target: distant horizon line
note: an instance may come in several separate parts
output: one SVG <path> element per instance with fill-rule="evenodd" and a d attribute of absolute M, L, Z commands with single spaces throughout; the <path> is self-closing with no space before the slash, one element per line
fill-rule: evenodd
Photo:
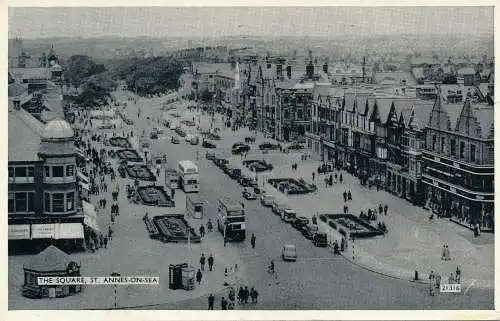
<path fill-rule="evenodd" d="M 88 40 L 93 39 L 106 39 L 110 38 L 123 39 L 135 39 L 139 38 L 160 39 L 166 39 L 171 38 L 191 40 L 195 39 L 198 40 L 215 40 L 227 38 L 234 38 L 241 37 L 242 39 L 255 38 L 298 38 L 321 39 L 330 39 L 350 37 L 360 38 L 367 37 L 401 36 L 418 36 L 422 37 L 437 36 L 457 37 L 474 35 L 476 37 L 494 37 L 494 32 L 490 33 L 483 32 L 483 33 L 472 32 L 470 33 L 459 33 L 455 34 L 435 33 L 418 34 L 414 33 L 403 33 L 399 34 L 391 33 L 383 33 L 372 35 L 356 35 L 352 36 L 347 34 L 332 36 L 320 36 L 314 35 L 310 36 L 284 35 L 248 35 L 244 34 L 240 35 L 214 36 L 151 36 L 147 35 L 129 36 L 117 35 L 89 36 L 90 37 L 82 36 L 53 36 L 30 38 L 19 36 L 9 36 L 8 40 L 13 40 L 17 39 L 26 40 L 61 39 L 84 39 Z"/>

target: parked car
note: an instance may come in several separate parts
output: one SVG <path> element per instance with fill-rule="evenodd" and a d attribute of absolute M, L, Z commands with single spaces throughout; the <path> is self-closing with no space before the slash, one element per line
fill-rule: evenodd
<path fill-rule="evenodd" d="M 273 144 L 269 142 L 265 142 L 259 145 L 259 147 L 260 150 L 275 150 L 279 149 L 279 145 L 277 144 Z"/>
<path fill-rule="evenodd" d="M 231 148 L 234 149 L 240 146 L 245 145 L 245 143 L 241 142 L 237 142 L 233 144 Z"/>
<path fill-rule="evenodd" d="M 195 135 L 190 134 L 187 134 L 184 138 L 186 142 L 190 142 L 192 138 L 193 140 L 194 136 Z"/>
<path fill-rule="evenodd" d="M 313 244 L 317 247 L 326 247 L 328 246 L 327 235 L 326 233 L 315 233 L 313 237 Z"/>
<path fill-rule="evenodd" d="M 174 144 L 179 144 L 180 142 L 180 141 L 179 137 L 175 136 L 172 136 L 171 139 L 171 143 Z"/>
<path fill-rule="evenodd" d="M 297 260 L 297 256 L 296 249 L 295 245 L 289 244 L 285 244 L 283 247 L 282 253 L 282 257 L 283 261 L 295 261 Z"/>
<path fill-rule="evenodd" d="M 308 224 L 302 229 L 302 233 L 307 239 L 312 240 L 314 236 L 318 231 L 318 229 L 317 225 L 313 224 Z"/>
<path fill-rule="evenodd" d="M 304 149 L 304 146 L 302 144 L 296 143 L 294 143 L 289 145 L 285 148 L 288 150 L 300 150 Z"/>
<path fill-rule="evenodd" d="M 199 137 L 197 136 L 193 136 L 189 141 L 190 144 L 193 145 L 198 145 L 199 143 Z"/>
<path fill-rule="evenodd" d="M 282 221 L 286 222 L 287 223 L 292 223 L 294 220 L 295 222 L 296 214 L 295 210 L 289 208 L 284 208 L 280 214 Z"/>
<path fill-rule="evenodd" d="M 265 193 L 261 195 L 260 201 L 263 206 L 268 207 L 272 207 L 275 200 L 274 196 L 273 196 L 269 194 Z"/>
<path fill-rule="evenodd" d="M 235 147 L 232 148 L 232 154 L 236 155 L 239 154 L 247 152 L 251 149 L 249 145 L 242 144 L 244 145 L 239 145 Z"/>
<path fill-rule="evenodd" d="M 243 197 L 248 200 L 256 200 L 257 198 L 256 194 L 255 193 L 252 189 L 249 189 L 245 188 L 242 194 Z"/>
<path fill-rule="evenodd" d="M 179 127 L 175 130 L 176 132 L 180 137 L 184 137 L 186 136 L 186 132 Z"/>
<path fill-rule="evenodd" d="M 207 151 L 205 155 L 205 158 L 208 160 L 213 160 L 215 157 L 215 152 L 213 151 Z"/>
<path fill-rule="evenodd" d="M 298 230 L 300 231 L 301 230 L 310 223 L 308 218 L 303 216 L 299 216 L 292 222 L 292 226 Z"/>
<path fill-rule="evenodd" d="M 156 131 L 158 135 L 160 135 L 164 134 L 164 130 L 161 128 L 157 127 L 152 129 Z"/>
<path fill-rule="evenodd" d="M 225 169 L 225 171 L 232 179 L 239 180 L 239 179 L 241 176 L 241 169 L 238 168 L 233 166 L 227 166 L 229 167 Z"/>
<path fill-rule="evenodd" d="M 281 216 L 281 212 L 288 207 L 287 206 L 285 203 L 277 202 L 275 202 L 273 205 L 273 206 L 272 210 L 274 214 L 279 215 Z"/>
<path fill-rule="evenodd" d="M 238 181 L 241 186 L 246 187 L 251 187 L 256 185 L 258 183 L 252 178 L 247 176 L 243 176 L 243 174 L 239 179 Z"/>
<path fill-rule="evenodd" d="M 150 139 L 158 139 L 158 132 L 154 129 L 153 129 L 150 134 Z"/>
<path fill-rule="evenodd" d="M 204 140 L 202 144 L 202 147 L 207 148 L 216 148 L 216 146 L 213 142 L 206 140 Z"/>
<path fill-rule="evenodd" d="M 169 124 L 169 129 L 172 130 L 176 130 L 178 126 L 176 123 L 172 122 Z"/>

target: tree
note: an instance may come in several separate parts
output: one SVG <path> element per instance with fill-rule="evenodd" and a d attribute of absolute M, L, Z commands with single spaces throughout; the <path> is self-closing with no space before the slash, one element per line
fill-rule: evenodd
<path fill-rule="evenodd" d="M 65 77 L 74 87 L 79 87 L 85 82 L 86 78 L 105 72 L 106 70 L 105 66 L 101 64 L 96 64 L 89 56 L 81 55 L 75 55 L 70 57 L 64 69 Z"/>
<path fill-rule="evenodd" d="M 101 73 L 88 78 L 85 82 L 81 87 L 82 91 L 80 95 L 76 98 L 75 102 L 81 105 L 90 107 L 99 106 L 106 104 L 108 100 L 111 96 L 111 92 L 117 87 L 116 82 L 114 81 L 109 73 Z"/>

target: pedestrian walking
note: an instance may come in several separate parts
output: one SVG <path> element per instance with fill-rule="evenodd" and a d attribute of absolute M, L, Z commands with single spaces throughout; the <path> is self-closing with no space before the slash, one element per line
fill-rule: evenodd
<path fill-rule="evenodd" d="M 104 238 L 104 248 L 107 248 L 108 241 L 108 237 L 106 235 Z"/>
<path fill-rule="evenodd" d="M 246 304 L 248 303 L 249 295 L 249 291 L 247 286 L 245 286 L 244 291 L 244 303 Z"/>
<path fill-rule="evenodd" d="M 200 261 L 201 271 L 205 271 L 204 270 L 206 259 L 204 255 L 204 254 L 203 252 L 200 258 Z"/>
<path fill-rule="evenodd" d="M 379 214 L 382 214 L 383 212 L 383 208 L 382 204 L 379 204 Z"/>
<path fill-rule="evenodd" d="M 458 285 L 460 282 L 461 275 L 461 271 L 459 267 L 457 265 L 455 276 L 455 280 Z"/>
<path fill-rule="evenodd" d="M 255 248 L 255 246 L 256 238 L 253 232 L 251 238 L 250 242 L 251 240 L 251 245 L 254 250 Z"/>
<path fill-rule="evenodd" d="M 171 191 L 171 198 L 174 199 L 175 195 L 175 189 L 172 188 Z"/>
<path fill-rule="evenodd" d="M 200 286 L 200 284 L 202 279 L 202 273 L 199 268 L 196 274 L 196 280 Z"/>
<path fill-rule="evenodd" d="M 199 229 L 200 237 L 203 238 L 204 238 L 205 234 L 205 229 L 204 225 L 201 225 Z"/>
<path fill-rule="evenodd" d="M 238 301 L 239 304 L 243 304 L 244 300 L 244 290 L 242 286 L 241 285 L 237 295 Z"/>
<path fill-rule="evenodd" d="M 312 180 L 314 183 L 315 179 L 315 174 L 316 173 L 312 172 Z"/>
<path fill-rule="evenodd" d="M 433 271 L 431 271 L 431 273 L 429 275 L 429 294 L 432 296 L 434 296 L 435 290 L 435 276 Z"/>
<path fill-rule="evenodd" d="M 387 216 L 388 209 L 388 205 L 386 203 L 384 206 L 384 215 Z"/>
<path fill-rule="evenodd" d="M 257 303 L 258 296 L 258 292 L 252 287 L 250 291 L 250 295 L 252 300 L 252 303 L 255 304 Z"/>
<path fill-rule="evenodd" d="M 352 201 L 352 195 L 350 190 L 349 189 L 347 195 L 348 201 Z"/>
<path fill-rule="evenodd" d="M 344 182 L 343 181 L 343 176 L 341 172 L 339 178 L 340 183 Z"/>
<path fill-rule="evenodd" d="M 222 296 L 221 303 L 221 309 L 223 310 L 227 310 L 228 301 L 223 297 Z"/>
<path fill-rule="evenodd" d="M 208 259 L 209 271 L 212 271 L 213 269 L 214 261 L 214 259 L 211 253 Z"/>
<path fill-rule="evenodd" d="M 210 294 L 208 298 L 208 310 L 214 310 L 214 303 L 215 299 L 213 295 L 214 294 Z"/>
<path fill-rule="evenodd" d="M 344 190 L 343 195 L 344 202 L 347 202 L 347 192 L 345 191 Z"/>

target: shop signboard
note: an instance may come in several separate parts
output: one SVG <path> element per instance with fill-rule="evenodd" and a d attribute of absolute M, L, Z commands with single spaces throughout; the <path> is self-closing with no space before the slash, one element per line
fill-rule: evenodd
<path fill-rule="evenodd" d="M 8 239 L 11 240 L 29 240 L 30 238 L 30 225 L 28 224 L 24 224 L 22 225 L 9 225 L 8 228 Z"/>
<path fill-rule="evenodd" d="M 55 224 L 33 224 L 31 228 L 32 230 L 32 239 L 51 239 L 55 238 L 56 230 Z"/>

